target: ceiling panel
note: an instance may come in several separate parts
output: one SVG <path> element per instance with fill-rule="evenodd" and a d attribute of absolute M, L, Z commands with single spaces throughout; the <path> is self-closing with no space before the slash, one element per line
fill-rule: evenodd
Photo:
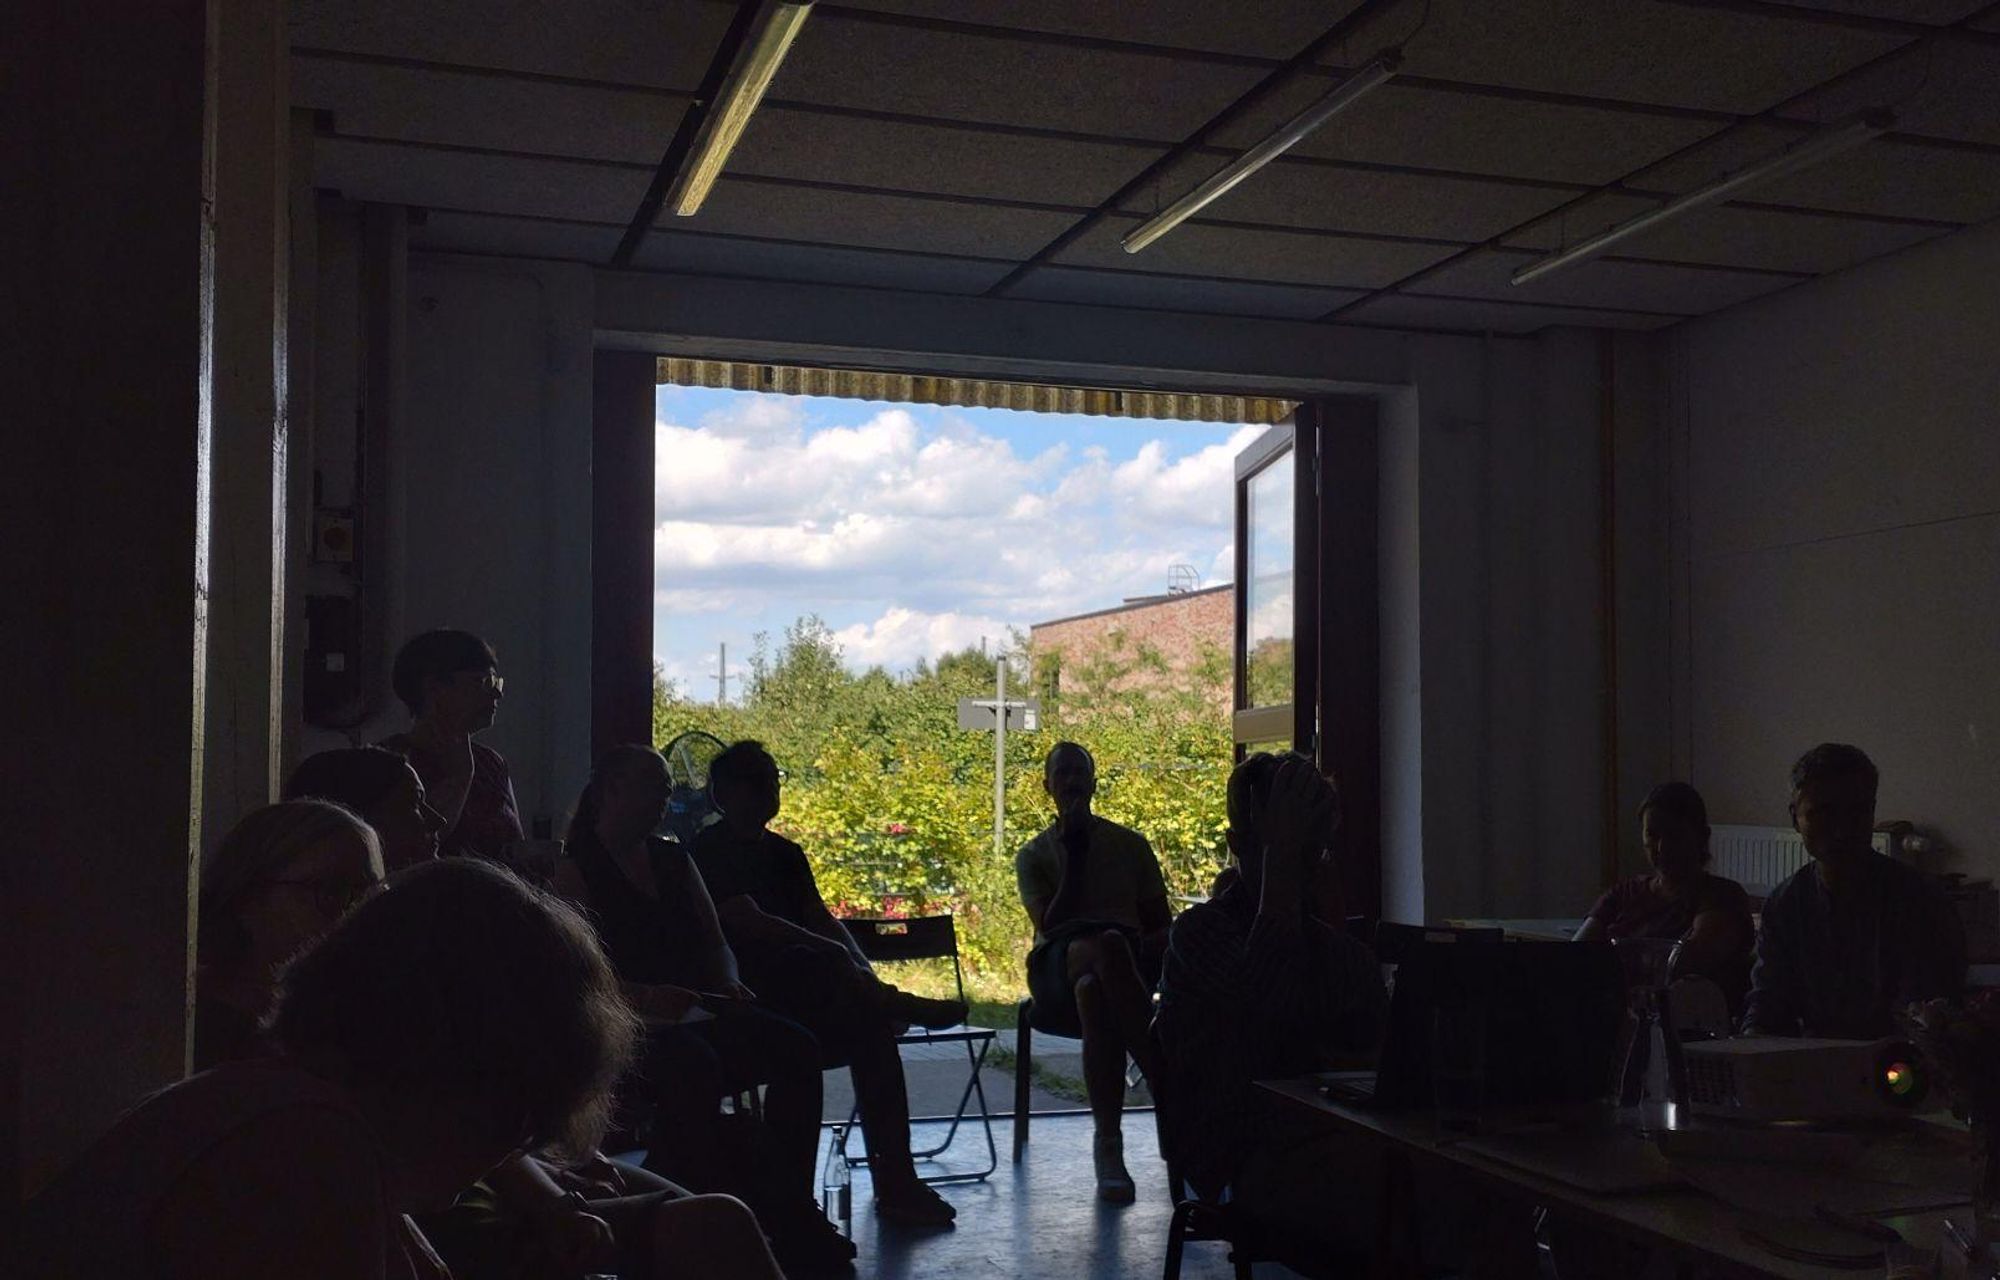
<path fill-rule="evenodd" d="M 315 139 L 314 185 L 338 190 L 349 198 L 428 207 L 566 218 L 623 225 L 630 220 L 650 181 L 646 172 L 564 161 L 519 159 L 369 143 L 335 137 Z"/>
<path fill-rule="evenodd" d="M 1286 165 L 1267 168 L 1208 206 L 1203 218 L 1377 234 L 1478 241 L 1498 234 L 1573 197 L 1570 191 L 1478 180 L 1335 168 L 1321 165 Z M 1123 211 L 1144 216 L 1180 197 L 1222 166 L 1222 159 L 1204 154 L 1179 163 L 1152 188 L 1128 202 Z"/>
<path fill-rule="evenodd" d="M 1009 291 L 1008 297 L 1063 302 L 1308 320 L 1365 295 L 1363 291 L 1301 287 L 1111 271 L 1048 267 L 1037 269 Z"/>
<path fill-rule="evenodd" d="M 1586 261 L 1520 287 L 1511 284 L 1510 274 L 1536 257 L 1531 253 L 1495 249 L 1476 252 L 1408 287 L 1410 293 L 1441 295 L 1592 308 L 1629 309 L 1688 315 L 1702 314 L 1785 288 L 1798 281 L 1791 277 L 1688 267 L 1599 260 Z"/>
<path fill-rule="evenodd" d="M 1337 322 L 1426 329 L 1447 329 L 1526 334 L 1554 325 L 1643 330 L 1657 329 L 1676 322 L 1682 317 L 1671 315 L 1650 315 L 1579 308 L 1545 307 L 1470 299 L 1453 299 L 1407 295 L 1382 295 L 1339 315 Z"/>
<path fill-rule="evenodd" d="M 1454 252 L 1450 247 L 1368 240 L 1312 233 L 1226 229 L 1186 224 L 1138 254 L 1125 254 L 1118 239 L 1138 223 L 1137 218 L 1107 217 L 1056 257 L 1056 262 L 1074 265 L 1260 280 L 1278 283 L 1369 289 L 1383 287 Z"/>
<path fill-rule="evenodd" d="M 1939 234 L 1939 229 L 1842 217 L 1790 214 L 1725 205 L 1692 210 L 1615 247 L 1618 255 L 1813 274 L 1838 270 L 1879 254 L 1893 252 Z M 1659 205 L 1655 200 L 1608 194 L 1594 197 L 1559 218 L 1546 221 L 1505 241 L 1510 245 L 1549 251 L 1584 239 Z"/>
<path fill-rule="evenodd" d="M 1653 0 L 1483 0 L 1435 5 L 1424 27 L 1406 46 L 1406 74 L 1528 89 L 1744 114 L 1757 112 L 1905 42 L 1906 38 L 1729 11 L 1686 8 Z M 1417 25 L 1422 9 L 1397 4 L 1361 25 L 1342 55 L 1326 61 L 1356 66 L 1381 46 L 1402 42 Z"/>
<path fill-rule="evenodd" d="M 1672 115 L 1638 114 L 1449 91 L 1391 82 L 1363 98 L 1295 148 L 1297 155 L 1594 185 L 1609 181 L 1715 131 L 1715 123 Z M 1249 147 L 1330 90 L 1336 81 L 1310 74 L 1288 82 L 1254 117 L 1217 135 L 1216 142 L 1240 149 Z"/>
<path fill-rule="evenodd" d="M 2000 215 L 2000 156 L 1882 138 L 1806 170 L 1755 186 L 1742 195 L 1746 200 L 1876 215 L 1972 223 Z M 1647 171 L 1638 181 L 1646 187 L 1675 191 L 1692 190 L 1734 170 L 1776 154 L 1804 135 L 1799 131 L 1763 125 L 1741 127 L 1690 152 L 1687 156 Z"/>
<path fill-rule="evenodd" d="M 1007 264 L 817 245 L 787 244 L 680 232 L 669 229 L 650 235 L 633 258 L 635 267 L 689 274 L 739 276 L 763 279 L 960 294 L 980 294 L 1010 269 Z"/>
<path fill-rule="evenodd" d="M 296 0 L 290 6 L 290 42 L 295 46 L 330 48 L 388 56 L 689 90 L 699 84 L 736 7 L 725 0 L 566 0 L 559 10 L 507 0 Z"/>
<path fill-rule="evenodd" d="M 665 214 L 660 225 L 685 230 L 951 254 L 1020 259 L 1040 249 L 1074 223 L 1073 215 L 894 196 L 873 195 L 745 182 L 724 177 L 697 215 L 681 220 Z"/>
<path fill-rule="evenodd" d="M 1939 43 L 1925 50 L 1918 50 L 1808 97 L 1787 111 L 1787 115 L 1824 121 L 1838 120 L 1884 106 L 1894 106 L 1899 130 L 1917 134 L 2000 146 L 2000 47 Z"/>
<path fill-rule="evenodd" d="M 356 63 L 311 56 L 295 56 L 291 62 L 293 104 L 331 110 L 338 133 L 543 153 L 656 165 L 690 99 L 652 92 L 575 86 L 548 82 Z"/>
<path fill-rule="evenodd" d="M 621 227 L 440 212 L 433 212 L 409 229 L 412 248 L 436 251 L 473 252 L 505 256 L 564 259 L 599 264 L 608 261 L 621 236 Z"/>
<path fill-rule="evenodd" d="M 887 27 L 825 13 L 812 17 L 770 91 L 775 98 L 956 119 L 1075 131 L 1122 138 L 1181 139 L 1255 84 L 1264 73 L 1261 69 L 1200 63 L 1176 58 L 964 35 L 924 29 Z"/>
<path fill-rule="evenodd" d="M 1163 152 L 1165 148 L 1082 142 L 871 119 L 816 115 L 806 111 L 771 108 L 758 112 L 730 164 L 733 172 L 929 192 L 1094 207 Z"/>
<path fill-rule="evenodd" d="M 1210 0 L 1150 0 L 1142 5 L 1070 0 L 848 0 L 850 7 L 1074 36 L 1111 39 L 1279 60 L 1289 58 L 1358 6 L 1361 0 L 1235 0 L 1223 5 Z"/>

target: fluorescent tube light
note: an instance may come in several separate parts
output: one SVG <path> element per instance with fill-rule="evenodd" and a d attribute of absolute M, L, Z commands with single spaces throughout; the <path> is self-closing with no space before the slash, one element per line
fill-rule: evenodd
<path fill-rule="evenodd" d="M 1595 256 L 1615 245 L 1693 209 L 1720 201 L 1756 184 L 1812 166 L 1832 156 L 1854 148 L 1894 128 L 1895 115 L 1886 110 L 1870 114 L 1848 124 L 1827 128 L 1764 160 L 1734 172 L 1705 187 L 1673 199 L 1655 209 L 1648 210 L 1572 246 L 1556 251 L 1514 272 L 1511 279 L 1514 285 L 1523 285 L 1569 265 Z"/>
<path fill-rule="evenodd" d="M 678 171 L 667 198 L 677 216 L 695 215 L 709 194 L 811 10 L 811 0 L 764 0 L 745 44 L 735 60 L 716 100 L 708 104 L 691 152 Z"/>
<path fill-rule="evenodd" d="M 1132 231 L 1120 242 L 1127 253 L 1139 252 L 1277 158 L 1328 121 L 1332 117 L 1391 79 L 1402 63 L 1400 51 L 1388 49 L 1357 70 L 1333 90 L 1188 193 Z"/>

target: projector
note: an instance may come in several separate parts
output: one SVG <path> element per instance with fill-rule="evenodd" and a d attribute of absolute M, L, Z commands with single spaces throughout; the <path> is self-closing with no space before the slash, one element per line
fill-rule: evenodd
<path fill-rule="evenodd" d="M 1743 1037 L 1734 1039 L 1686 1043 L 1683 1048 L 1689 1103 L 1695 1114 L 1750 1121 L 1866 1120 L 1899 1117 L 1916 1111 L 1928 1091 L 1928 1079 L 1911 1045 L 1901 1041 Z"/>

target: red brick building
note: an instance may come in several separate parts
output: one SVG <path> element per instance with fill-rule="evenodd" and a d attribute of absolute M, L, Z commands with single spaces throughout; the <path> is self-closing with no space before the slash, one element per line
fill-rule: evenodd
<path fill-rule="evenodd" d="M 1194 675 L 1205 654 L 1221 658 L 1219 674 L 1213 679 L 1211 697 L 1220 708 L 1230 705 L 1232 693 L 1227 675 L 1235 606 L 1233 584 L 1129 599 L 1119 606 L 1030 625 L 1030 650 L 1043 696 L 1080 691 L 1084 671 L 1096 661 L 1108 658 L 1129 662 L 1148 651 L 1157 652 L 1165 666 L 1143 665 L 1125 674 L 1117 683 L 1124 688 L 1143 688 Z"/>

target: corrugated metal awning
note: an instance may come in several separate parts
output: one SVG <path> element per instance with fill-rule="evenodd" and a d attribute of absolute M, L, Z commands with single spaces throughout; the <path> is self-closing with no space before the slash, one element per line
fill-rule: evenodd
<path fill-rule="evenodd" d="M 659 357 L 656 379 L 660 384 L 956 407 L 979 407 L 1098 416 L 1229 423 L 1272 424 L 1285 418 L 1297 404 L 1293 401 L 1261 397 L 1105 389 L 725 361 Z"/>

